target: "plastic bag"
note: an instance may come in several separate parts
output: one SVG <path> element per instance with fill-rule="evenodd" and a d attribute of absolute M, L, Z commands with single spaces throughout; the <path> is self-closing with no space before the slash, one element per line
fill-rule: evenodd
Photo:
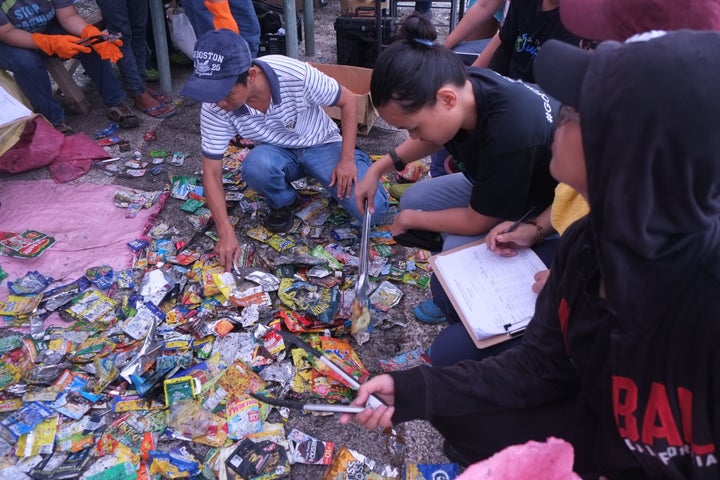
<path fill-rule="evenodd" d="M 168 11 L 167 16 L 170 36 L 173 46 L 192 60 L 194 48 L 197 38 L 191 24 L 187 16 L 180 7 L 174 10 Z"/>

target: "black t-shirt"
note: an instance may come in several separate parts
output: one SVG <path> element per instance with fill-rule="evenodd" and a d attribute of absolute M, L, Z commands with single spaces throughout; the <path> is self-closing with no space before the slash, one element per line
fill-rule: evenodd
<path fill-rule="evenodd" d="M 504 75 L 531 83 L 535 83 L 532 67 L 538 48 L 549 39 L 555 39 L 576 45 L 579 44 L 580 39 L 568 32 L 561 22 L 558 7 L 548 11 L 541 11 L 542 0 L 512 0 L 508 12 L 500 32 L 501 45 L 498 49 L 497 56 L 493 57 L 490 67 Z"/>
<path fill-rule="evenodd" d="M 539 91 L 536 86 L 506 78 L 489 69 L 470 68 L 469 73 L 477 105 L 477 125 L 472 133 L 461 130 L 445 147 L 453 156 L 459 168 L 473 183 L 470 205 L 476 212 L 492 217 L 510 219 L 519 217 L 532 206 L 537 214 L 552 203 L 556 182 L 549 173 L 554 114 L 559 106 L 558 102 Z"/>

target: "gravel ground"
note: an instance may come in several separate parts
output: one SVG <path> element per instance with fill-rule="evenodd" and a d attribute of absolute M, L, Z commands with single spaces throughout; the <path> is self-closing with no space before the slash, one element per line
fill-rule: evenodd
<path fill-rule="evenodd" d="M 177 96 L 178 114 L 165 120 L 154 119 L 139 113 L 141 124 L 139 128 L 121 132 L 121 136 L 129 141 L 132 148 L 183 151 L 188 153 L 188 159 L 182 167 L 169 167 L 171 175 L 190 175 L 200 172 L 199 103 Z M 372 373 L 380 372 L 378 361 L 418 348 L 426 348 L 442 327 L 421 324 L 413 318 L 412 309 L 417 303 L 429 297 L 429 291 L 401 284 L 404 296 L 399 305 L 391 310 L 390 319 L 401 325 L 374 332 L 369 341 L 361 346 L 353 345 L 364 364 Z M 321 439 L 354 449 L 380 464 L 391 463 L 392 457 L 386 446 L 387 436 L 378 432 L 368 432 L 354 425 L 342 426 L 337 421 L 337 416 L 315 417 L 293 412 L 286 426 L 286 432 L 294 427 Z M 400 425 L 397 430 L 405 442 L 403 463 L 442 463 L 448 462 L 441 449 L 442 439 L 427 422 L 416 421 Z M 315 55 L 311 58 L 304 56 L 304 45 L 300 45 L 301 59 L 321 63 L 336 63 L 336 40 L 333 23 L 340 10 L 339 0 L 331 0 L 326 6 L 315 9 Z M 89 183 L 122 185 L 145 190 L 160 190 L 166 186 L 169 177 L 149 175 L 139 178 L 110 177 L 95 168 L 73 184 Z M 370 154 L 382 154 L 405 138 L 405 132 L 396 130 L 379 120 L 368 135 L 359 137 L 358 146 Z M 86 91 L 90 102 L 96 107 L 90 115 L 69 115 L 67 121 L 75 130 L 91 134 L 108 124 L 99 96 L 92 86 L 88 85 Z M 190 227 L 179 209 L 180 201 L 170 198 L 158 218 L 188 232 Z M 324 468 L 319 466 L 294 465 L 289 478 L 300 480 L 321 478 Z M 176 96 L 191 71 L 191 67 L 172 64 L 172 88 Z M 0 181 L 43 179 L 50 177 L 46 168 L 30 172 L 12 175 L 0 174 Z M 150 130 L 155 130 L 158 140 L 149 145 L 143 142 L 142 135 Z M 397 251 L 395 260 L 405 258 L 410 252 L 401 246 Z M 435 13 L 437 23 L 442 23 L 445 10 Z M 399 12 L 405 14 L 412 9 L 402 7 Z M 0 210 L 0 217 L 12 213 Z M 87 215 L 92 215 L 92 208 L 88 207 Z M 441 38 L 445 34 L 439 27 Z"/>

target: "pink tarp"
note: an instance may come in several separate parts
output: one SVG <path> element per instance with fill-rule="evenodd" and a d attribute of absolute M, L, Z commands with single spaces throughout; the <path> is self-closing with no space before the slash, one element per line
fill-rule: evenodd
<path fill-rule="evenodd" d="M 149 209 L 144 209 L 134 218 L 125 218 L 126 210 L 115 206 L 113 201 L 114 193 L 123 187 L 109 185 L 83 184 L 74 185 L 58 184 L 50 180 L 0 182 L 0 231 L 21 232 L 28 229 L 42 232 L 54 237 L 57 242 L 37 258 L 23 259 L 0 256 L 0 265 L 8 274 L 11 281 L 33 270 L 54 278 L 56 282 L 67 282 L 82 276 L 90 266 L 109 265 L 116 269 L 126 268 L 132 263 L 132 251 L 128 248 L 127 243 L 142 236 L 147 230 L 153 218 L 162 208 L 162 200 Z M 0 283 L 0 298 L 6 298 L 8 293 L 7 280 Z"/>

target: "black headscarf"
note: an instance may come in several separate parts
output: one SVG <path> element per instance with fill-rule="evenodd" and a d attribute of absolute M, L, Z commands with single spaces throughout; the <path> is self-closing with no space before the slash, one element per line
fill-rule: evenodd
<path fill-rule="evenodd" d="M 689 278 L 703 268 L 708 268 L 717 276 L 720 253 L 720 85 L 720 33 L 678 31 L 651 40 L 628 43 L 604 42 L 595 52 L 582 84 L 579 106 L 587 168 L 590 216 L 609 305 L 618 314 L 620 330 L 634 329 L 657 318 L 672 303 L 691 301 L 692 292 L 678 293 Z"/>

